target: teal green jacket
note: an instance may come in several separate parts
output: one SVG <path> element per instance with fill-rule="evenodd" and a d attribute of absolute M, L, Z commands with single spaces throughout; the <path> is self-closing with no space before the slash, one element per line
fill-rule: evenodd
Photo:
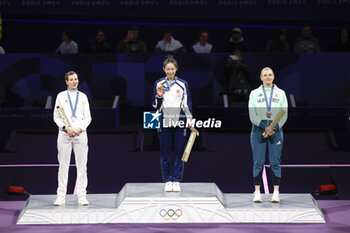
<path fill-rule="evenodd" d="M 263 129 L 263 130 L 268 126 L 266 122 L 271 122 L 277 115 L 282 108 L 286 113 L 275 127 L 278 131 L 283 126 L 287 119 L 287 115 L 288 103 L 285 93 L 283 90 L 274 85 L 273 98 L 272 96 L 271 110 L 272 114 L 271 118 L 266 117 L 267 108 L 263 91 L 262 86 L 254 90 L 250 93 L 249 100 L 249 116 L 252 123 L 253 124 Z M 266 95 L 268 100 L 270 101 L 271 88 L 266 88 Z"/>

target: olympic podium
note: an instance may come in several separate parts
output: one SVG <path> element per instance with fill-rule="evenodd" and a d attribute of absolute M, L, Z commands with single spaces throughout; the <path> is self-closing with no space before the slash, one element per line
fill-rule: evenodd
<path fill-rule="evenodd" d="M 36 195 L 30 196 L 23 207 L 16 224 L 85 224 L 108 223 L 325 223 L 325 219 L 321 210 L 310 194 L 280 194 L 281 203 L 270 203 L 271 194 L 262 194 L 263 203 L 252 203 L 252 194 L 223 194 L 219 188 L 213 183 L 181 183 L 182 192 L 164 192 L 164 183 L 127 183 L 118 194 L 91 194 L 87 195 L 90 206 L 78 206 L 76 195 L 67 195 L 65 205 L 56 207 L 52 204 L 57 196 L 53 195 Z"/>

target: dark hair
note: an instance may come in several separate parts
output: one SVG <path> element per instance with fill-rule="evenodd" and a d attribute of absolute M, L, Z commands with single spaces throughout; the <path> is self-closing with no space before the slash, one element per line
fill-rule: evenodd
<path fill-rule="evenodd" d="M 286 31 L 283 27 L 281 30 L 280 28 L 277 32 L 278 35 L 286 35 Z"/>
<path fill-rule="evenodd" d="M 207 33 L 209 36 L 209 33 L 207 31 L 203 30 L 204 31 L 200 31 L 199 36 L 203 35 L 201 34 L 203 33 Z"/>
<path fill-rule="evenodd" d="M 74 31 L 71 29 L 66 29 L 64 32 L 67 37 L 69 40 L 73 40 L 74 36 Z"/>
<path fill-rule="evenodd" d="M 164 61 L 163 63 L 163 67 L 164 67 L 168 64 L 170 63 L 174 64 L 175 67 L 178 68 L 178 66 L 177 62 L 172 55 L 167 55 L 167 57 Z"/>
<path fill-rule="evenodd" d="M 339 28 L 339 38 L 341 36 L 341 32 L 344 30 L 347 31 L 347 32 L 350 37 L 350 28 L 347 26 L 343 26 Z"/>
<path fill-rule="evenodd" d="M 165 30 L 163 34 L 171 34 L 172 35 L 173 34 L 172 31 L 168 30 Z"/>
<path fill-rule="evenodd" d="M 232 54 L 237 53 L 242 57 L 243 57 L 242 52 L 239 50 L 234 50 L 232 53 Z"/>
<path fill-rule="evenodd" d="M 305 24 L 305 25 L 302 26 L 302 29 L 307 28 L 311 29 L 311 27 L 310 26 Z"/>
<path fill-rule="evenodd" d="M 66 73 L 65 76 L 65 80 L 68 80 L 68 77 L 75 74 L 76 76 L 77 74 L 77 73 L 73 71 L 70 71 Z"/>
<path fill-rule="evenodd" d="M 273 38 L 274 41 L 278 43 L 280 42 L 280 36 L 282 35 L 286 35 L 286 31 L 283 27 L 282 29 L 277 30 Z"/>
<path fill-rule="evenodd" d="M 128 30 L 135 30 L 139 31 L 139 27 L 135 25 L 134 25 Z"/>

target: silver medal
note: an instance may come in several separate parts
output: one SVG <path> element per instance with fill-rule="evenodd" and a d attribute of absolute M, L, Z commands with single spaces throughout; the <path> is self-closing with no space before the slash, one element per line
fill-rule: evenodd
<path fill-rule="evenodd" d="M 77 117 L 76 116 L 72 116 L 71 118 L 72 122 L 76 122 L 77 121 Z"/>

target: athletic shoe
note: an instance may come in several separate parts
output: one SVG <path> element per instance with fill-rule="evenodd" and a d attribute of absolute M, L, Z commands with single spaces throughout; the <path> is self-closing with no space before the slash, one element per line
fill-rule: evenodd
<path fill-rule="evenodd" d="M 180 183 L 178 182 L 173 182 L 173 191 L 176 192 L 180 192 L 181 190 Z"/>
<path fill-rule="evenodd" d="M 55 206 L 60 206 L 64 204 L 65 204 L 65 196 L 61 195 L 58 195 L 54 203 Z"/>
<path fill-rule="evenodd" d="M 255 191 L 254 194 L 253 202 L 258 203 L 262 203 L 262 199 L 261 196 L 260 191 Z"/>
<path fill-rule="evenodd" d="M 83 206 L 85 206 L 89 205 L 89 201 L 87 199 L 85 195 L 81 195 L 83 196 L 78 196 L 78 203 Z"/>
<path fill-rule="evenodd" d="M 173 183 L 171 181 L 167 181 L 169 182 L 166 182 L 164 190 L 166 192 L 172 192 L 173 190 Z"/>
<path fill-rule="evenodd" d="M 271 200 L 272 203 L 280 203 L 279 195 L 279 191 L 275 190 L 274 190 Z"/>

